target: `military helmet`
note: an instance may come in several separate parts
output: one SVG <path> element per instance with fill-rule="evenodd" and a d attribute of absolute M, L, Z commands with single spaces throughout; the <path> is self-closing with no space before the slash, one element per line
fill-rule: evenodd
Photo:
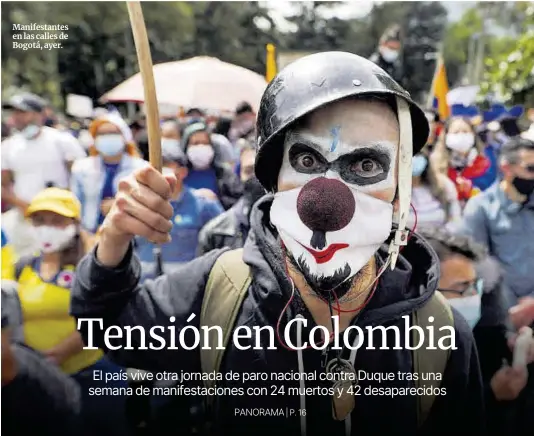
<path fill-rule="evenodd" d="M 410 111 L 413 151 L 414 155 L 426 144 L 429 133 L 429 126 L 425 113 L 414 103 L 409 94 L 382 69 L 372 62 L 360 56 L 345 52 L 323 52 L 303 57 L 284 68 L 268 85 L 262 97 L 257 117 L 257 142 L 258 152 L 255 164 L 255 174 L 267 191 L 276 191 L 277 180 L 283 157 L 283 145 L 285 132 L 291 125 L 317 109 L 333 102 L 351 97 L 390 97 L 394 106 L 397 97 L 405 100 Z"/>

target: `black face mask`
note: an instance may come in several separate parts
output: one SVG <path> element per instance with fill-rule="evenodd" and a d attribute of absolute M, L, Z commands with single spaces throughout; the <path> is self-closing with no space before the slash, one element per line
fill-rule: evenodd
<path fill-rule="evenodd" d="M 532 194 L 534 191 L 534 179 L 527 179 L 516 177 L 515 177 L 512 182 L 512 183 L 515 188 L 520 194 L 528 196 Z"/>
<path fill-rule="evenodd" d="M 248 205 L 252 206 L 255 202 L 265 195 L 266 191 L 265 190 L 256 177 L 252 177 L 244 182 L 243 186 L 244 190 L 243 197 Z"/>

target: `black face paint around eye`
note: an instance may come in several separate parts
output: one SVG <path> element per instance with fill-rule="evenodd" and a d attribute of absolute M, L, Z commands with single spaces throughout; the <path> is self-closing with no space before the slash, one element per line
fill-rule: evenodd
<path fill-rule="evenodd" d="M 308 174 L 324 174 L 329 168 L 329 163 L 318 151 L 304 144 L 296 143 L 289 149 L 289 161 L 292 167 L 298 172 Z"/>
<path fill-rule="evenodd" d="M 378 149 L 370 148 L 362 148 L 356 150 L 349 154 L 339 157 L 332 165 L 332 169 L 337 170 L 343 180 L 348 183 L 360 185 L 371 185 L 387 179 L 389 172 L 391 163 L 389 154 Z"/>
<path fill-rule="evenodd" d="M 387 179 L 391 164 L 390 154 L 386 151 L 376 148 L 363 148 L 355 150 L 351 153 L 342 156 L 330 163 L 326 159 L 320 152 L 309 146 L 301 143 L 296 143 L 289 149 L 289 159 L 290 163 L 295 170 L 301 173 L 308 174 L 323 174 L 331 169 L 339 173 L 341 177 L 345 182 L 362 186 L 372 185 Z"/>

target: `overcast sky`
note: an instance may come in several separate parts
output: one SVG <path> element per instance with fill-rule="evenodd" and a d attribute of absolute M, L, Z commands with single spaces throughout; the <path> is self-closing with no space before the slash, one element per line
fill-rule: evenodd
<path fill-rule="evenodd" d="M 374 1 L 364 0 L 348 1 L 343 4 L 331 9 L 325 16 L 326 18 L 334 16 L 344 19 L 362 17 L 369 13 L 373 5 Z M 291 25 L 283 17 L 288 16 L 295 12 L 296 8 L 296 2 L 284 0 L 272 0 L 264 4 L 271 10 L 271 16 L 279 28 L 283 31 L 291 30 Z M 467 9 L 473 6 L 475 2 L 446 1 L 442 3 L 448 11 L 450 20 L 454 21 L 458 20 Z"/>

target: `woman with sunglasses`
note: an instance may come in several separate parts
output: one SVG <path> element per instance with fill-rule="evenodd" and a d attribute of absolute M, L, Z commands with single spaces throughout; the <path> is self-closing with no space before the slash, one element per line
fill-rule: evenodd
<path fill-rule="evenodd" d="M 512 328 L 507 314 L 502 277 L 498 263 L 487 255 L 484 247 L 474 242 L 469 237 L 452 234 L 441 228 L 427 228 L 420 232 L 433 248 L 439 258 L 441 275 L 439 279 L 438 290 L 465 319 L 472 329 L 477 348 L 485 390 L 485 398 L 488 421 L 487 427 L 492 435 L 514 434 L 513 428 L 517 429 L 519 435 L 524 430 L 522 422 L 528 422 L 517 418 L 524 411 L 520 397 L 528 382 L 528 373 L 526 368 L 512 368 L 512 350 L 509 345 Z M 534 361 L 534 344 L 530 345 L 529 362 Z"/>

